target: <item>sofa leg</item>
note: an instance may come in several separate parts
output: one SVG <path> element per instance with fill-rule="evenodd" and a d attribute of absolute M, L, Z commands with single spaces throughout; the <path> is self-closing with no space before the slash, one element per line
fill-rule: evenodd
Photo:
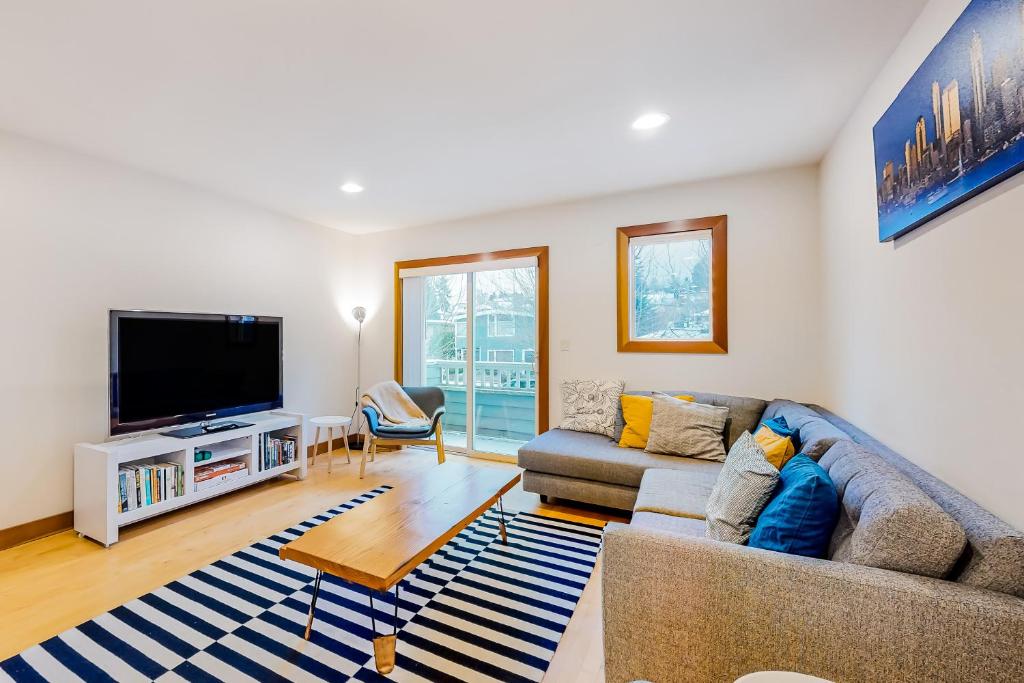
<path fill-rule="evenodd" d="M 542 503 L 545 504 L 550 504 L 553 499 L 550 496 L 541 494 L 540 498 Z"/>

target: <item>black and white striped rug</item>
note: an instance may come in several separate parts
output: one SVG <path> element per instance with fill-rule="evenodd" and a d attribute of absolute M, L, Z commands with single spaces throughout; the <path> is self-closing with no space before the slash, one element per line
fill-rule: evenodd
<path fill-rule="evenodd" d="M 383 486 L 246 548 L 1 662 L 0 681 L 320 681 L 540 681 L 595 564 L 602 528 L 525 513 L 506 513 L 509 546 L 499 543 L 496 509 L 487 512 L 402 580 L 396 669 L 386 678 L 376 672 L 372 656 L 370 608 L 366 589 L 324 574 L 311 641 L 303 640 L 314 571 L 307 567 L 278 559 L 278 548 L 315 526 L 390 489 Z M 394 591 L 387 596 L 375 594 L 374 605 L 378 631 L 389 634 L 394 617 Z"/>

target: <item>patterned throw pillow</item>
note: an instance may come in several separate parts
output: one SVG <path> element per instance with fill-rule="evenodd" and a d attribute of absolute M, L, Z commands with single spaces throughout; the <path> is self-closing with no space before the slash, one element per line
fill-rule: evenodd
<path fill-rule="evenodd" d="M 730 450 L 708 501 L 706 509 L 706 536 L 711 539 L 738 544 L 746 543 L 755 527 L 758 517 L 771 498 L 779 481 L 780 473 L 765 457 L 764 451 L 749 432 L 744 432 Z"/>
<path fill-rule="evenodd" d="M 566 380 L 561 382 L 562 406 L 562 418 L 561 429 L 594 433 L 611 437 L 614 433 L 619 401 L 624 389 L 624 381 L 596 380 Z"/>
<path fill-rule="evenodd" d="M 726 457 L 723 434 L 729 413 L 729 408 L 689 402 L 662 395 L 654 397 L 653 411 L 646 452 L 684 456 L 709 460 L 723 461 Z"/>

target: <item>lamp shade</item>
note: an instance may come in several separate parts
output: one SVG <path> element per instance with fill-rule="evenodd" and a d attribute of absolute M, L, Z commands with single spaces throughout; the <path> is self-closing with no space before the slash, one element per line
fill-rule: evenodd
<path fill-rule="evenodd" d="M 366 310 L 363 306 L 358 306 L 353 308 L 351 312 L 354 319 L 359 323 L 363 323 L 366 317 Z"/>

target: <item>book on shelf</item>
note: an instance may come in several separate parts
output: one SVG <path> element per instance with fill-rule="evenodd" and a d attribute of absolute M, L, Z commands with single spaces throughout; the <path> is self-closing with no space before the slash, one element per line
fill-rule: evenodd
<path fill-rule="evenodd" d="M 244 461 L 223 461 L 195 468 L 194 481 L 199 482 L 207 479 L 241 470 L 248 469 Z"/>
<path fill-rule="evenodd" d="M 250 470 L 244 461 L 224 461 L 196 468 L 194 475 L 194 491 L 199 492 L 248 476 Z"/>
<path fill-rule="evenodd" d="M 142 465 L 125 465 L 119 468 L 117 478 L 118 491 L 117 506 L 118 512 L 125 512 L 179 497 L 184 495 L 184 466 L 174 463 L 157 463 Z"/>
<path fill-rule="evenodd" d="M 248 469 L 246 468 L 241 470 L 237 470 L 223 475 L 195 483 L 195 488 L 196 492 L 204 491 L 230 482 L 248 476 Z"/>
<path fill-rule="evenodd" d="M 260 472 L 292 463 L 297 459 L 298 449 L 298 437 L 291 434 L 284 434 L 275 438 L 267 433 L 261 435 L 258 463 Z"/>
<path fill-rule="evenodd" d="M 123 468 L 118 470 L 118 511 L 123 512 L 131 509 L 129 505 L 128 484 L 129 470 Z"/>

